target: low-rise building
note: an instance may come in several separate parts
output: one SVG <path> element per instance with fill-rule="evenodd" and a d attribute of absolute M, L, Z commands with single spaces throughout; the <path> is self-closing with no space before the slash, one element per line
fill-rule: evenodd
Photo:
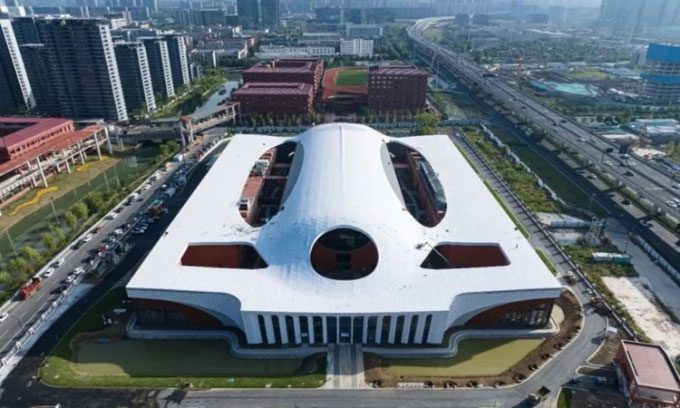
<path fill-rule="evenodd" d="M 260 46 L 260 51 L 255 53 L 256 57 L 260 59 L 269 59 L 287 57 L 327 57 L 336 55 L 336 48 L 327 46 L 291 46 L 269 45 L 267 46 Z"/>
<path fill-rule="evenodd" d="M 377 38 L 383 36 L 383 27 L 379 25 L 371 24 L 357 24 L 347 23 L 345 26 L 345 36 L 351 38 Z"/>
<path fill-rule="evenodd" d="M 294 114 L 299 114 L 303 115 L 312 113 L 312 107 L 314 96 L 314 90 L 312 85 L 305 83 L 264 83 L 250 82 L 245 84 L 239 89 L 232 94 L 232 100 L 240 103 L 242 115 L 265 115 L 280 116 Z"/>
<path fill-rule="evenodd" d="M 374 50 L 374 40 L 354 39 L 347 40 L 342 40 L 340 43 L 340 55 L 346 55 L 362 57 L 372 57 Z"/>
<path fill-rule="evenodd" d="M 242 72 L 242 76 L 244 83 L 255 82 L 282 82 L 305 83 L 312 85 L 315 93 L 319 89 L 320 83 L 323 73 L 323 60 L 316 58 L 283 58 L 258 63 L 247 69 Z"/>
<path fill-rule="evenodd" d="M 623 340 L 620 345 L 614 361 L 619 382 L 624 394 L 628 400 L 629 407 L 638 408 L 648 407 L 661 408 L 675 408 L 680 407 L 680 379 L 672 361 L 661 346 L 656 345 Z"/>
<path fill-rule="evenodd" d="M 674 119 L 639 119 L 626 126 L 641 137 L 648 139 L 653 143 L 664 143 L 675 140 L 680 140 L 680 123 Z"/>
<path fill-rule="evenodd" d="M 390 66 L 374 66 L 369 68 L 368 79 L 368 108 L 381 111 L 394 111 L 407 110 L 413 112 L 420 111 L 426 107 L 426 95 L 428 74 L 424 71 L 414 66 L 401 66 L 394 65 Z"/>

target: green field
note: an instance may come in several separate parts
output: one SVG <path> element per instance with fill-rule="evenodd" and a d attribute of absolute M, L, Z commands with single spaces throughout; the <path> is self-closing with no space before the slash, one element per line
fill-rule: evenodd
<path fill-rule="evenodd" d="M 128 387 L 159 388 L 192 386 L 202 388 L 263 388 L 267 386 L 277 388 L 316 388 L 324 383 L 326 375 L 326 361 L 324 356 L 314 360 L 290 359 L 241 359 L 230 355 L 227 342 L 217 340 L 111 340 L 103 333 L 98 339 L 82 342 L 73 339 L 80 333 L 101 331 L 104 327 L 100 316 L 115 307 L 119 307 L 126 296 L 123 288 L 117 288 L 108 293 L 80 319 L 64 337 L 46 359 L 39 372 L 40 379 L 48 385 L 59 387 Z"/>
<path fill-rule="evenodd" d="M 336 86 L 366 86 L 368 79 L 368 71 L 364 70 L 348 70 L 344 71 L 338 71 L 336 78 Z"/>
<path fill-rule="evenodd" d="M 414 377 L 445 377 L 468 376 L 489 376 L 501 374 L 509 369 L 542 343 L 543 339 L 466 339 L 459 342 L 458 351 L 455 357 L 440 359 L 388 359 L 389 369 L 395 376 Z"/>

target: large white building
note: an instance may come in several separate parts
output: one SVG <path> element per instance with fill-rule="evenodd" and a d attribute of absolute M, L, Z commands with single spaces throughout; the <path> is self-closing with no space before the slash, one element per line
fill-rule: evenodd
<path fill-rule="evenodd" d="M 560 285 L 455 146 L 445 135 L 391 138 L 363 125 L 335 123 L 317 126 L 297 136 L 288 138 L 254 135 L 235 135 L 127 285 L 127 291 L 136 306 L 140 328 L 162 325 L 229 327 L 242 332 L 248 344 L 318 344 L 349 342 L 379 345 L 404 344 L 441 344 L 450 328 L 537 328 L 547 325 L 555 298 L 560 294 Z"/>
<path fill-rule="evenodd" d="M 348 55 L 362 57 L 372 57 L 374 50 L 374 40 L 367 40 L 356 38 L 358 39 L 341 40 L 340 45 L 340 55 Z"/>

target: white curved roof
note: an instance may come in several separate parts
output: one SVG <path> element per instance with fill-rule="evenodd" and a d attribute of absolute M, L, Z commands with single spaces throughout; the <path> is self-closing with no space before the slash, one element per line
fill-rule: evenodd
<path fill-rule="evenodd" d="M 155 290 L 228 293 L 240 300 L 242 311 L 318 313 L 406 312 L 448 310 L 457 295 L 466 293 L 524 291 L 527 298 L 547 297 L 548 292 L 557 296 L 560 286 L 451 141 L 445 135 L 391 138 L 363 125 L 337 123 L 317 126 L 293 138 L 252 135 L 236 135 L 170 225 L 126 287 L 132 297 Z M 288 181 L 294 185 L 278 214 L 262 227 L 254 228 L 247 224 L 237 210 L 244 184 L 255 161 L 267 150 L 290 139 L 302 145 L 302 163 L 295 181 L 291 174 Z M 418 151 L 429 161 L 444 187 L 447 203 L 446 216 L 433 228 L 424 227 L 411 216 L 391 184 L 385 169 L 391 170 L 389 159 L 380 153 L 383 143 L 396 140 Z M 373 273 L 361 279 L 344 281 L 325 278 L 312 269 L 309 256 L 313 242 L 324 232 L 344 226 L 366 232 L 378 247 L 379 261 Z M 183 266 L 178 262 L 189 243 L 238 243 L 251 242 L 269 266 L 264 269 L 247 270 Z M 433 247 L 441 243 L 498 243 L 511 263 L 506 266 L 442 270 L 424 269 L 419 266 Z"/>

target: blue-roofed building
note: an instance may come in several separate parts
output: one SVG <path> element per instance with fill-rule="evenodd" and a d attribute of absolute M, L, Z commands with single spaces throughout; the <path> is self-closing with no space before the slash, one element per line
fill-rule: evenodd
<path fill-rule="evenodd" d="M 680 45 L 651 43 L 647 51 L 645 67 L 641 76 L 644 81 L 644 94 L 653 101 L 660 104 L 668 104 L 680 102 Z"/>

